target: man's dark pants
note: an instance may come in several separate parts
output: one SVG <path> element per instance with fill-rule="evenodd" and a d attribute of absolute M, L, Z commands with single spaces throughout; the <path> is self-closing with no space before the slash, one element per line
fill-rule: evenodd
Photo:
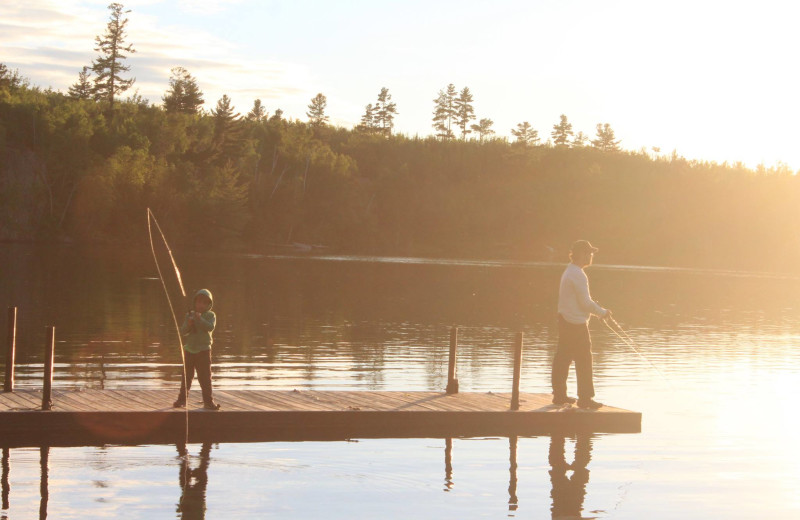
<path fill-rule="evenodd" d="M 587 400 L 594 397 L 592 366 L 591 338 L 589 333 L 588 324 L 572 324 L 568 322 L 559 314 L 558 328 L 559 332 L 557 352 L 554 357 L 551 376 L 553 392 L 554 397 L 567 397 L 567 380 L 570 366 L 574 360 L 576 369 L 578 392 L 578 399 Z"/>
<path fill-rule="evenodd" d="M 207 350 L 196 353 L 191 353 L 184 350 L 186 379 L 185 382 L 190 390 L 196 370 L 201 389 L 204 403 L 209 403 L 213 402 L 212 396 L 211 377 L 211 350 Z M 186 398 L 186 394 L 187 390 L 182 379 L 180 392 L 178 401 L 184 402 Z"/>

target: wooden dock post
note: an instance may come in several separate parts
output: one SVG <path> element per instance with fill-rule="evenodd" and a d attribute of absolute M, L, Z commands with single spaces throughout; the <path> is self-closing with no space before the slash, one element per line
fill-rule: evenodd
<path fill-rule="evenodd" d="M 14 386 L 15 343 L 16 335 L 17 307 L 8 307 L 8 324 L 7 347 L 4 385 L 3 392 L 13 392 Z"/>
<path fill-rule="evenodd" d="M 515 340 L 514 361 L 512 394 L 510 408 L 512 410 L 519 410 L 519 393 L 520 381 L 521 365 L 523 342 L 523 332 L 517 332 Z"/>
<path fill-rule="evenodd" d="M 446 389 L 446 394 L 457 394 L 459 389 L 458 379 L 456 377 L 456 362 L 457 356 L 456 351 L 457 347 L 458 327 L 452 327 L 450 333 L 450 345 L 448 371 L 448 381 Z"/>
<path fill-rule="evenodd" d="M 47 326 L 47 338 L 45 348 L 44 371 L 42 402 L 42 410 L 52 410 L 52 400 L 51 395 L 53 376 L 54 353 L 55 335 L 55 326 Z"/>

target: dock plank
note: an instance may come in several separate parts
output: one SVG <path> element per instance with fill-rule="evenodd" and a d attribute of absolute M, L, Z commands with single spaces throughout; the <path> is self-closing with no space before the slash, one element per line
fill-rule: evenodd
<path fill-rule="evenodd" d="M 0 394 L 0 411 L 13 410 L 18 410 L 37 409 L 41 408 L 41 395 L 30 394 L 26 393 L 8 392 Z"/>

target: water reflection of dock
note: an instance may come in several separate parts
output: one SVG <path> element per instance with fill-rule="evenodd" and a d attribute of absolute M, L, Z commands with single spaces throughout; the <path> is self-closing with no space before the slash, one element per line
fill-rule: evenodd
<path fill-rule="evenodd" d="M 589 481 L 589 466 L 593 445 L 592 434 L 582 433 L 568 437 L 558 433 L 551 436 L 548 456 L 550 481 L 551 512 L 553 519 L 570 519 L 589 518 L 582 516 L 587 485 Z M 197 448 L 179 441 L 175 446 L 177 450 L 179 497 L 175 508 L 179 518 L 198 520 L 206 517 L 212 442 L 203 442 L 197 455 L 191 455 Z M 518 436 L 508 437 L 509 449 L 509 478 L 507 508 L 509 516 L 516 516 L 520 508 L 520 501 L 517 494 L 518 486 Z M 40 483 L 39 518 L 48 517 L 50 458 L 51 446 L 39 446 Z M 11 489 L 10 480 L 12 451 L 23 452 L 29 448 L 16 449 L 2 448 L 2 508 L 0 512 L 0 519 L 6 519 L 11 506 Z M 445 492 L 449 492 L 458 485 L 454 476 L 453 458 L 454 444 L 452 438 L 445 438 Z M 566 454 L 568 444 L 574 444 L 574 461 L 569 463 Z M 217 482 L 218 496 L 231 490 Z M 522 504 L 523 510 L 533 512 L 529 504 Z M 572 477 L 566 474 L 572 470 Z"/>
<path fill-rule="evenodd" d="M 637 433 L 641 428 L 641 414 L 612 407 L 591 411 L 565 409 L 552 405 L 548 394 L 519 394 L 519 410 L 510 410 L 511 393 L 463 393 L 375 391 L 333 391 L 215 390 L 215 397 L 222 406 L 220 411 L 202 411 L 199 392 L 190 394 L 188 415 L 183 409 L 171 409 L 174 390 L 53 390 L 53 410 L 41 411 L 42 392 L 37 390 L 17 390 L 0 394 L 0 436 L 6 446 L 28 446 L 46 443 L 53 445 L 83 445 L 97 443 L 169 443 L 185 438 L 187 421 L 189 441 L 244 442 L 279 440 L 328 440 L 361 437 L 447 437 L 493 435 L 542 435 L 598 432 Z"/>

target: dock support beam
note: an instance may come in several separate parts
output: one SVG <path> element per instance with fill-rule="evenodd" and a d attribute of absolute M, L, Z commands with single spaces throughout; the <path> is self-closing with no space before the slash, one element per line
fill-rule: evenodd
<path fill-rule="evenodd" d="M 52 410 L 52 400 L 51 396 L 53 376 L 54 355 L 55 333 L 55 326 L 47 326 L 47 338 L 45 348 L 44 371 L 42 402 L 42 410 Z"/>
<path fill-rule="evenodd" d="M 13 392 L 14 386 L 14 372 L 15 358 L 16 336 L 17 307 L 8 307 L 8 327 L 5 375 L 3 391 L 6 392 Z"/>
<path fill-rule="evenodd" d="M 459 386 L 458 380 L 456 377 L 456 362 L 457 356 L 456 351 L 457 347 L 458 329 L 457 327 L 452 327 L 450 333 L 450 345 L 448 371 L 448 381 L 446 389 L 446 394 L 450 395 L 459 393 Z"/>
<path fill-rule="evenodd" d="M 514 358 L 513 380 L 512 393 L 510 408 L 512 410 L 519 410 L 519 395 L 520 383 L 521 365 L 523 342 L 523 332 L 518 332 L 515 339 Z"/>

